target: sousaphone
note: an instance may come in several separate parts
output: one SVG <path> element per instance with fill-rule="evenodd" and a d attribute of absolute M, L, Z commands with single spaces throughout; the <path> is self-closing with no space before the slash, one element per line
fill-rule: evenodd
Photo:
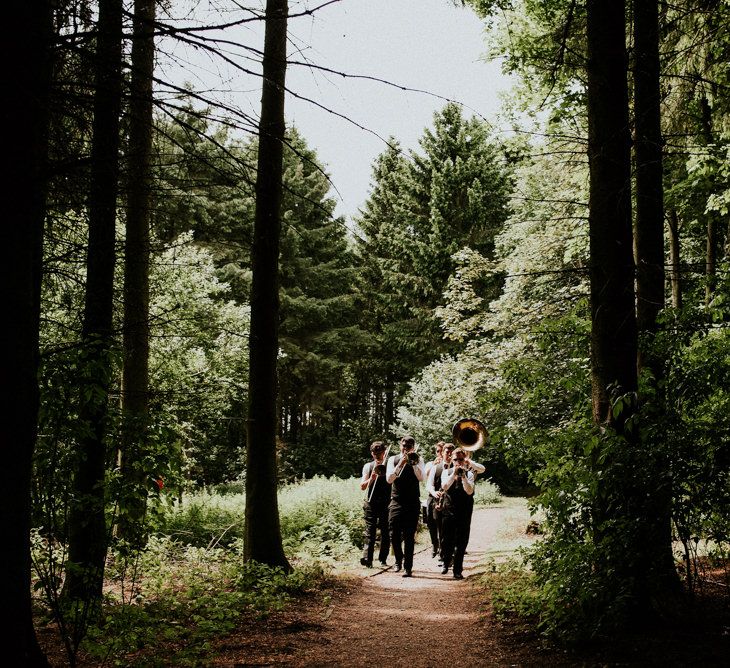
<path fill-rule="evenodd" d="M 488 432 L 484 424 L 477 419 L 469 418 L 460 419 L 453 427 L 452 432 L 452 439 L 454 444 L 459 447 L 468 452 L 473 452 L 479 449 L 485 445 L 488 439 Z"/>

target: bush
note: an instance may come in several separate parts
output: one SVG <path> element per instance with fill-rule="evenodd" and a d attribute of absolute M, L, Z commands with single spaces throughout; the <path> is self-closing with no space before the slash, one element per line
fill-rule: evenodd
<path fill-rule="evenodd" d="M 362 493 L 355 479 L 343 479 L 318 477 L 308 480 L 288 484 L 279 491 L 279 505 L 282 537 L 286 551 L 293 557 L 341 558 L 354 548 L 362 545 L 363 522 L 362 517 Z M 245 495 L 227 489 L 225 495 L 202 491 L 186 495 L 183 500 L 169 509 L 162 522 L 159 533 L 166 534 L 184 544 L 200 547 L 230 545 L 244 537 Z"/>
<path fill-rule="evenodd" d="M 242 542 L 236 539 L 228 548 L 214 547 L 205 548 L 190 546 L 164 536 L 152 538 L 133 564 L 120 557 L 108 571 L 114 584 L 106 601 L 101 622 L 91 628 L 82 648 L 92 656 L 105 660 L 113 656 L 116 665 L 199 665 L 201 656 L 209 650 L 209 640 L 233 630 L 242 614 L 247 613 L 262 617 L 285 606 L 293 595 L 299 595 L 319 585 L 323 577 L 323 569 L 306 565 L 287 574 L 280 569 L 243 561 Z"/>

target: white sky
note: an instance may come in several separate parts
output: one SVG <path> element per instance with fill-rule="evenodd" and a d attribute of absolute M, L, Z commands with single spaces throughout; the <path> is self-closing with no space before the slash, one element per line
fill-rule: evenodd
<path fill-rule="evenodd" d="M 377 77 L 411 88 L 422 89 L 462 103 L 488 119 L 494 119 L 500 105 L 499 92 L 509 89 L 510 81 L 501 74 L 499 62 L 485 63 L 482 57 L 487 48 L 482 23 L 472 10 L 453 6 L 449 0 L 341 0 L 309 16 L 290 19 L 290 57 L 343 72 Z M 287 87 L 348 117 L 382 137 L 395 136 L 406 149 L 416 148 L 419 136 L 445 102 L 429 95 L 398 90 L 380 83 L 339 77 L 300 66 L 290 66 L 287 73 Z M 339 194 L 337 212 L 352 218 L 367 198 L 373 161 L 386 147 L 380 138 L 290 95 L 286 103 L 287 121 L 295 124 L 325 165 Z M 179 82 L 190 79 L 193 84 L 233 91 L 224 93 L 229 102 L 258 117 L 261 84 L 209 62 L 198 54 L 181 54 L 178 46 L 177 53 L 198 65 L 188 69 L 165 65 L 165 76 Z M 259 23 L 239 29 L 236 38 L 263 49 Z M 323 0 L 291 1 L 291 12 L 301 11 L 302 6 L 317 7 Z M 208 0 L 208 9 L 225 6 L 224 0 Z M 193 0 L 197 17 L 205 3 Z"/>

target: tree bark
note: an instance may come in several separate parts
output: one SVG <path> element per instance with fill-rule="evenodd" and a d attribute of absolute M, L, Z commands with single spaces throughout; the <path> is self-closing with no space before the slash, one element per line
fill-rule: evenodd
<path fill-rule="evenodd" d="M 623 417 L 617 425 L 612 413 L 608 387 L 615 384 L 620 393 L 636 391 L 637 328 L 634 304 L 634 273 L 631 204 L 630 136 L 628 112 L 627 59 L 625 45 L 625 6 L 623 1 L 587 0 L 588 92 L 589 184 L 590 287 L 592 328 L 591 341 L 592 391 L 593 418 L 597 424 L 611 424 L 620 429 Z"/>
<path fill-rule="evenodd" d="M 669 241 L 670 263 L 671 269 L 670 278 L 673 308 L 678 309 L 682 308 L 681 264 L 680 251 L 679 220 L 676 210 L 673 209 L 669 211 L 668 219 Z"/>
<path fill-rule="evenodd" d="M 94 114 L 92 135 L 90 190 L 88 199 L 89 219 L 89 233 L 84 321 L 82 330 L 83 356 L 81 363 L 82 398 L 79 421 L 86 433 L 79 438 L 78 464 L 73 484 L 73 498 L 69 512 L 69 547 L 64 596 L 70 599 L 93 602 L 101 600 L 107 541 L 105 514 L 105 470 L 109 388 L 113 371 L 113 297 L 115 254 L 115 228 L 119 165 L 119 137 L 122 83 L 121 73 L 123 8 L 121 0 L 100 0 L 96 48 Z"/>
<path fill-rule="evenodd" d="M 640 338 L 638 369 L 649 371 L 656 380 L 652 414 L 656 427 L 651 443 L 644 443 L 643 448 L 656 485 L 650 494 L 638 495 L 637 507 L 642 509 L 643 529 L 640 533 L 640 543 L 637 547 L 639 596 L 647 600 L 656 593 L 679 585 L 672 552 L 671 511 L 672 498 L 671 481 L 663 424 L 665 395 L 663 389 L 664 363 L 654 345 L 654 336 L 659 329 L 658 316 L 664 305 L 665 274 L 664 267 L 664 223 L 659 40 L 659 0 L 633 0 L 635 61 L 634 88 L 636 191 L 636 212 L 635 239 L 637 259 L 637 322 Z"/>
<path fill-rule="evenodd" d="M 282 195 L 285 85 L 288 0 L 267 0 L 262 93 L 253 245 L 252 252 L 251 324 L 249 350 L 249 397 L 244 558 L 290 570 L 282 545 L 277 494 L 276 424 L 279 299 L 279 277 L 278 267 Z"/>
<path fill-rule="evenodd" d="M 4 478 L 0 491 L 0 525 L 3 529 L 3 547 L 0 551 L 0 603 L 3 621 L 0 627 L 0 645 L 5 666 L 48 666 L 47 662 L 38 644 L 33 625 L 31 598 L 30 526 L 31 520 L 30 494 L 32 459 L 37 437 L 40 300 L 43 228 L 46 209 L 46 185 L 52 30 L 51 5 L 47 0 L 14 0 L 4 7 L 6 20 L 12 28 L 2 41 L 2 61 L 6 66 L 4 84 L 8 100 L 0 113 L 8 134 L 3 153 L 3 210 L 5 219 L 0 227 L 0 256 L 2 301 L 13 322 L 0 329 L 0 405 L 2 409 L 0 432 Z"/>
<path fill-rule="evenodd" d="M 637 324 L 640 332 L 650 334 L 656 331 L 658 313 L 664 306 L 664 243 L 663 176 L 661 118 L 660 112 L 659 13 L 658 0 L 633 0 L 635 52 L 634 88 L 636 190 L 636 219 L 635 234 L 637 257 Z M 649 363 L 644 352 L 640 350 L 639 369 Z"/>
<path fill-rule="evenodd" d="M 149 406 L 149 285 L 150 227 L 152 124 L 152 86 L 155 50 L 153 26 L 157 0 L 135 0 L 131 62 L 132 70 L 130 86 L 128 166 L 124 287 L 122 429 L 121 434 L 123 490 L 122 509 L 126 511 L 119 519 L 119 535 L 138 547 L 143 540 L 142 526 L 146 507 L 147 491 L 146 480 L 152 472 L 141 469 L 146 447 Z"/>

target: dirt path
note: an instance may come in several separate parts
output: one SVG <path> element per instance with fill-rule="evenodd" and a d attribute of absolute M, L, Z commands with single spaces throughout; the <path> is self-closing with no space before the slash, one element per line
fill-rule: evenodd
<path fill-rule="evenodd" d="M 275 665 L 304 666 L 369 666 L 378 665 L 415 668 L 435 666 L 514 665 L 514 649 L 496 638 L 480 607 L 483 596 L 472 584 L 481 564 L 489 555 L 499 559 L 525 540 L 524 533 L 528 516 L 523 504 L 509 504 L 476 510 L 473 517 L 471 538 L 464 565 L 465 581 L 456 581 L 450 575 L 441 575 L 436 560 L 431 558 L 430 545 L 418 544 L 412 578 L 405 578 L 389 569 L 378 571 L 361 571 L 348 592 L 305 616 L 278 622 L 280 628 L 268 628 L 266 633 L 256 634 L 259 640 L 244 647 L 229 643 L 216 665 L 236 666 Z"/>

